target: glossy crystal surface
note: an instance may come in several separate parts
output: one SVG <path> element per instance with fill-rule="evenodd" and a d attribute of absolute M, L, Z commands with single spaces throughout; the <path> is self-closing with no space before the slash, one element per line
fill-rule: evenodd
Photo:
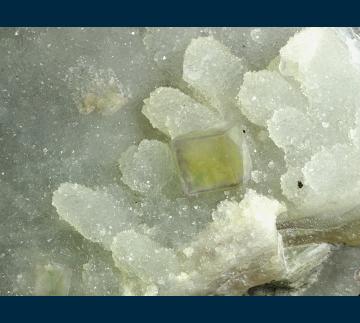
<path fill-rule="evenodd" d="M 184 189 L 187 194 L 195 194 L 201 192 L 219 189 L 224 189 L 235 186 L 241 183 L 243 175 L 243 164 L 241 148 L 229 135 L 228 131 L 224 130 L 222 131 L 217 131 L 198 133 L 193 133 L 177 139 L 173 140 L 172 147 L 175 155 Z"/>

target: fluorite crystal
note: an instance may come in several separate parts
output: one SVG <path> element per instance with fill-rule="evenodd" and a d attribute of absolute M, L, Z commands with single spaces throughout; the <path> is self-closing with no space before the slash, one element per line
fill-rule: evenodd
<path fill-rule="evenodd" d="M 359 295 L 360 241 L 360 48 L 359 29 L 353 28 L 92 28 L 0 29 L 0 200 L 0 295 Z"/>
<path fill-rule="evenodd" d="M 245 144 L 242 139 L 240 127 L 234 127 L 230 129 L 204 132 L 194 132 L 184 136 L 176 138 L 172 142 L 172 147 L 174 152 L 183 186 L 186 193 L 190 195 L 206 191 L 220 189 L 224 190 L 235 186 L 245 181 L 245 173 L 248 169 L 246 151 L 243 147 Z"/>

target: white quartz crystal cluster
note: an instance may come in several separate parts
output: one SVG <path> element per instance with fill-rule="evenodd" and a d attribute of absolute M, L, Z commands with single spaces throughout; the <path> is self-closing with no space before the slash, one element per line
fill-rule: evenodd
<path fill-rule="evenodd" d="M 34 55 L 24 54 L 16 40 L 4 33 L 0 52 L 13 48 L 17 60 L 42 69 L 38 85 L 31 77 L 21 76 L 22 88 L 31 101 L 16 100 L 17 109 L 9 110 L 14 96 L 22 97 L 16 76 L 24 68 L 13 63 L 11 55 L 0 55 L 0 62 L 14 78 L 0 79 L 0 131 L 6 133 L 4 163 L 9 168 L 0 179 L 0 190 L 5 202 L 0 207 L 9 213 L 0 229 L 0 279 L 0 291 L 5 294 L 52 295 L 358 295 L 360 291 L 360 103 L 360 42 L 354 28 L 149 28 L 145 29 L 79 29 L 56 31 L 23 29 L 17 31 Z M 171 142 L 185 135 L 223 129 L 236 125 L 246 149 L 245 159 L 249 169 L 249 179 L 230 189 L 208 191 L 189 196 L 184 193 Z M 32 63 L 56 56 L 59 63 L 54 67 Z M 27 108 L 32 105 L 37 107 L 39 121 Z M 42 85 L 44 97 L 36 95 Z"/>
<path fill-rule="evenodd" d="M 296 239 L 317 239 L 315 231 L 327 232 L 326 240 L 333 242 L 357 243 L 359 236 L 353 232 L 345 229 L 341 232 L 340 227 L 351 223 L 356 225 L 359 220 L 358 198 L 360 187 L 360 173 L 358 167 L 360 156 L 357 135 L 359 128 L 357 117 L 360 110 L 360 97 L 357 89 L 360 84 L 360 67 L 358 63 L 360 55 L 357 36 L 351 34 L 351 31 L 332 28 L 308 28 L 297 34 L 281 49 L 275 64 L 263 71 L 250 72 L 246 74 L 238 98 L 239 107 L 244 115 L 252 122 L 265 129 L 272 140 L 284 153 L 287 170 L 280 178 L 282 192 L 290 206 L 287 221 L 303 230 L 303 234 L 296 234 Z"/>
<path fill-rule="evenodd" d="M 175 209 L 164 215 L 164 204 L 156 205 L 155 214 L 149 214 L 146 204 L 139 207 L 133 206 L 130 201 L 119 202 L 119 198 L 105 191 L 96 191 L 81 185 L 65 183 L 54 193 L 53 202 L 61 218 L 69 223 L 86 238 L 99 243 L 106 249 L 111 251 L 115 266 L 123 277 L 119 287 L 126 295 L 196 295 L 245 293 L 250 287 L 282 278 L 286 272 L 282 239 L 276 228 L 276 217 L 287 209 L 283 204 L 249 189 L 239 203 L 235 198 L 219 203 L 215 211 L 211 211 L 210 205 L 205 205 L 207 215 L 199 213 L 199 205 L 191 205 L 204 197 L 198 196 L 193 201 L 182 195 L 183 209 L 192 209 L 190 214 L 183 215 Z M 171 138 L 201 129 L 214 129 L 236 114 L 235 99 L 246 70 L 245 62 L 232 54 L 229 49 L 211 37 L 193 39 L 184 55 L 184 79 L 191 87 L 197 100 L 174 88 L 164 87 L 156 89 L 145 102 L 143 111 L 154 126 Z M 167 144 L 156 140 L 144 140 L 137 146 L 131 146 L 121 156 L 119 163 L 123 183 L 141 195 L 140 199 L 158 200 L 170 190 L 181 196 L 181 192 L 176 192 L 176 182 L 167 187 L 176 178 L 174 162 Z M 175 217 L 172 231 L 162 227 L 161 221 L 167 221 Z M 181 240 L 173 241 L 173 231 L 182 231 Z M 175 198 L 167 196 L 170 202 Z"/>
<path fill-rule="evenodd" d="M 276 229 L 276 216 L 286 209 L 278 202 L 258 194 L 251 189 L 247 192 L 241 202 L 226 200 L 220 204 L 212 214 L 212 220 L 193 239 L 174 247 L 162 243 L 151 233 L 152 228 L 145 224 L 140 224 L 142 213 L 119 208 L 118 203 L 103 192 L 96 192 L 75 184 L 63 184 L 54 194 L 53 203 L 62 219 L 68 222 L 85 237 L 94 242 L 99 242 L 105 249 L 110 250 L 116 267 L 120 270 L 119 274 L 122 278 L 119 289 L 128 295 L 186 295 L 229 294 L 244 293 L 250 287 L 282 278 L 287 273 L 281 236 Z M 123 216 L 133 216 L 125 223 Z M 104 205 L 104 212 L 98 209 Z M 88 200 L 83 196 L 88 193 Z M 174 212 L 174 216 L 180 216 Z"/>
<path fill-rule="evenodd" d="M 286 272 L 282 241 L 276 227 L 276 216 L 285 211 L 285 205 L 248 189 L 241 201 L 224 199 L 213 212 L 211 205 L 215 206 L 220 197 L 197 197 L 192 199 L 182 196 L 179 186 L 173 158 L 167 143 L 145 139 L 137 146 L 131 146 L 120 156 L 119 165 L 122 175 L 121 179 L 130 189 L 139 194 L 139 206 L 129 200 L 119 200 L 120 197 L 103 190 L 94 190 L 78 184 L 65 183 L 54 193 L 53 202 L 61 218 L 69 223 L 86 238 L 101 245 L 111 252 L 114 262 L 122 277 L 119 288 L 123 293 L 131 295 L 187 295 L 243 293 L 250 287 L 278 279 Z M 235 56 L 223 45 L 211 37 L 194 39 L 186 50 L 184 61 L 184 80 L 188 82 L 198 99 L 193 98 L 175 88 L 163 87 L 156 89 L 144 103 L 143 112 L 155 127 L 171 138 L 201 129 L 213 129 L 224 124 L 230 115 L 236 115 L 235 98 L 246 70 L 245 62 Z M 163 198 L 168 203 L 181 202 L 179 210 L 176 204 L 166 211 L 166 205 L 155 203 Z M 171 222 L 171 229 L 160 222 Z M 196 205 L 204 198 L 203 206 Z M 174 240 L 174 231 L 180 237 Z M 148 207 L 154 208 L 150 213 Z"/>

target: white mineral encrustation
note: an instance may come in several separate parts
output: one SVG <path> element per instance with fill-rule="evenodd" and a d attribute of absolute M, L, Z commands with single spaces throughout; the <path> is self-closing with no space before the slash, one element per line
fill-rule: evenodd
<path fill-rule="evenodd" d="M 35 235 L 34 244 L 2 247 L 0 239 L 0 263 L 10 256 L 12 260 L 0 267 L 10 283 L 0 287 L 10 294 L 59 295 L 77 294 L 90 295 L 358 295 L 360 291 L 360 40 L 356 28 L 149 28 L 126 31 L 72 30 L 76 55 L 65 58 L 68 69 L 57 70 L 58 80 L 52 83 L 57 93 L 53 101 L 34 98 L 29 104 L 38 104 L 50 144 L 42 150 L 42 158 L 31 158 L 16 184 L 1 179 L 3 195 L 11 201 L 15 226 L 6 228 L 8 239 L 25 241 Z M 32 135 L 46 146 L 46 141 L 26 117 L 11 111 L 10 85 L 0 81 L 4 94 L 0 96 L 0 115 L 6 121 L 32 130 L 20 132 L 14 157 L 23 149 L 31 157 Z M 25 40 L 35 37 L 42 56 L 33 59 L 49 61 L 48 57 L 57 57 L 68 48 L 64 30 L 58 32 L 59 45 L 51 46 L 55 30 L 20 30 Z M 22 68 L 11 65 L 11 56 L 0 59 L 13 74 Z M 94 43 L 93 56 L 87 56 L 81 51 L 90 40 Z M 35 93 L 37 87 L 23 77 L 23 90 Z M 2 52 L 9 47 L 18 48 L 16 40 L 8 36 Z M 20 188 L 35 175 L 36 179 L 24 189 Z M 61 103 L 71 107 L 66 113 L 61 111 Z M 18 230 L 25 218 L 28 225 Z M 16 57 L 23 59 L 19 48 Z M 55 91 L 47 87 L 44 93 Z M 12 176 L 18 171 L 15 164 Z"/>

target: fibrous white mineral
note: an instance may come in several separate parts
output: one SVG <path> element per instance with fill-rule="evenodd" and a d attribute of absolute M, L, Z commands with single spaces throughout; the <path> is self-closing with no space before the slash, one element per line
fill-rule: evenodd
<path fill-rule="evenodd" d="M 330 217 L 326 214 L 319 214 L 318 216 L 309 218 L 301 218 L 297 219 L 295 216 L 282 222 L 280 231 L 286 243 L 290 245 L 298 245 L 310 243 L 317 243 L 326 242 L 336 244 L 346 244 L 352 246 L 358 246 L 360 243 L 359 233 L 360 229 L 359 207 L 356 207 L 350 211 L 345 213 L 338 217 L 334 216 Z"/>
<path fill-rule="evenodd" d="M 124 152 L 119 160 L 119 166 L 122 173 L 122 181 L 126 184 L 133 190 L 142 193 L 154 193 L 158 192 L 171 181 L 175 174 L 175 167 L 171 152 L 167 144 L 154 140 L 142 140 L 138 146 L 131 146 Z"/>
<path fill-rule="evenodd" d="M 342 246 L 336 248 L 324 263 L 323 263 L 315 281 L 299 293 L 300 295 L 311 296 L 325 296 L 329 295 L 340 296 L 360 296 L 360 282 L 359 278 L 360 266 L 360 251 L 359 247 L 350 247 Z"/>
<path fill-rule="evenodd" d="M 329 258 L 333 249 L 331 245 L 324 243 L 318 244 L 312 243 L 314 244 L 306 244 L 298 246 L 290 246 L 284 248 L 284 253 L 286 264 L 286 269 L 282 278 L 269 284 L 257 286 L 249 290 L 249 295 L 300 295 L 308 290 L 311 286 L 311 285 L 316 283 L 325 263 Z"/>
<path fill-rule="evenodd" d="M 206 101 L 214 107 L 226 118 L 234 115 L 228 112 L 231 110 L 242 81 L 243 75 L 247 69 L 245 60 L 232 54 L 230 50 L 212 37 L 200 37 L 192 41 L 186 50 L 184 58 L 183 73 L 183 78 L 194 90 L 196 95 L 202 96 Z"/>
<path fill-rule="evenodd" d="M 287 268 L 283 283 L 285 283 L 288 288 L 295 289 L 304 288 L 304 285 L 308 285 L 315 281 L 319 272 L 320 265 L 329 258 L 332 250 L 331 245 L 324 243 L 319 244 L 313 244 L 289 247 L 285 248 L 285 256 Z"/>
<path fill-rule="evenodd" d="M 201 104 L 179 90 L 174 88 L 164 87 L 160 87 L 151 93 L 149 98 L 144 100 L 144 105 L 142 110 L 143 114 L 147 117 L 153 126 L 172 138 L 194 131 L 203 130 L 221 125 L 223 121 L 222 116 L 213 109 Z"/>
<path fill-rule="evenodd" d="M 258 194 L 250 189 L 240 203 L 233 201 L 225 201 L 221 203 L 213 214 L 213 222 L 190 244 L 191 253 L 184 263 L 189 268 L 187 272 L 193 285 L 187 293 L 198 294 L 238 294 L 242 293 L 251 287 L 278 279 L 283 275 L 285 268 L 285 261 L 283 255 L 282 239 L 276 228 L 276 219 L 279 214 L 285 212 L 285 207 L 277 201 Z"/>

